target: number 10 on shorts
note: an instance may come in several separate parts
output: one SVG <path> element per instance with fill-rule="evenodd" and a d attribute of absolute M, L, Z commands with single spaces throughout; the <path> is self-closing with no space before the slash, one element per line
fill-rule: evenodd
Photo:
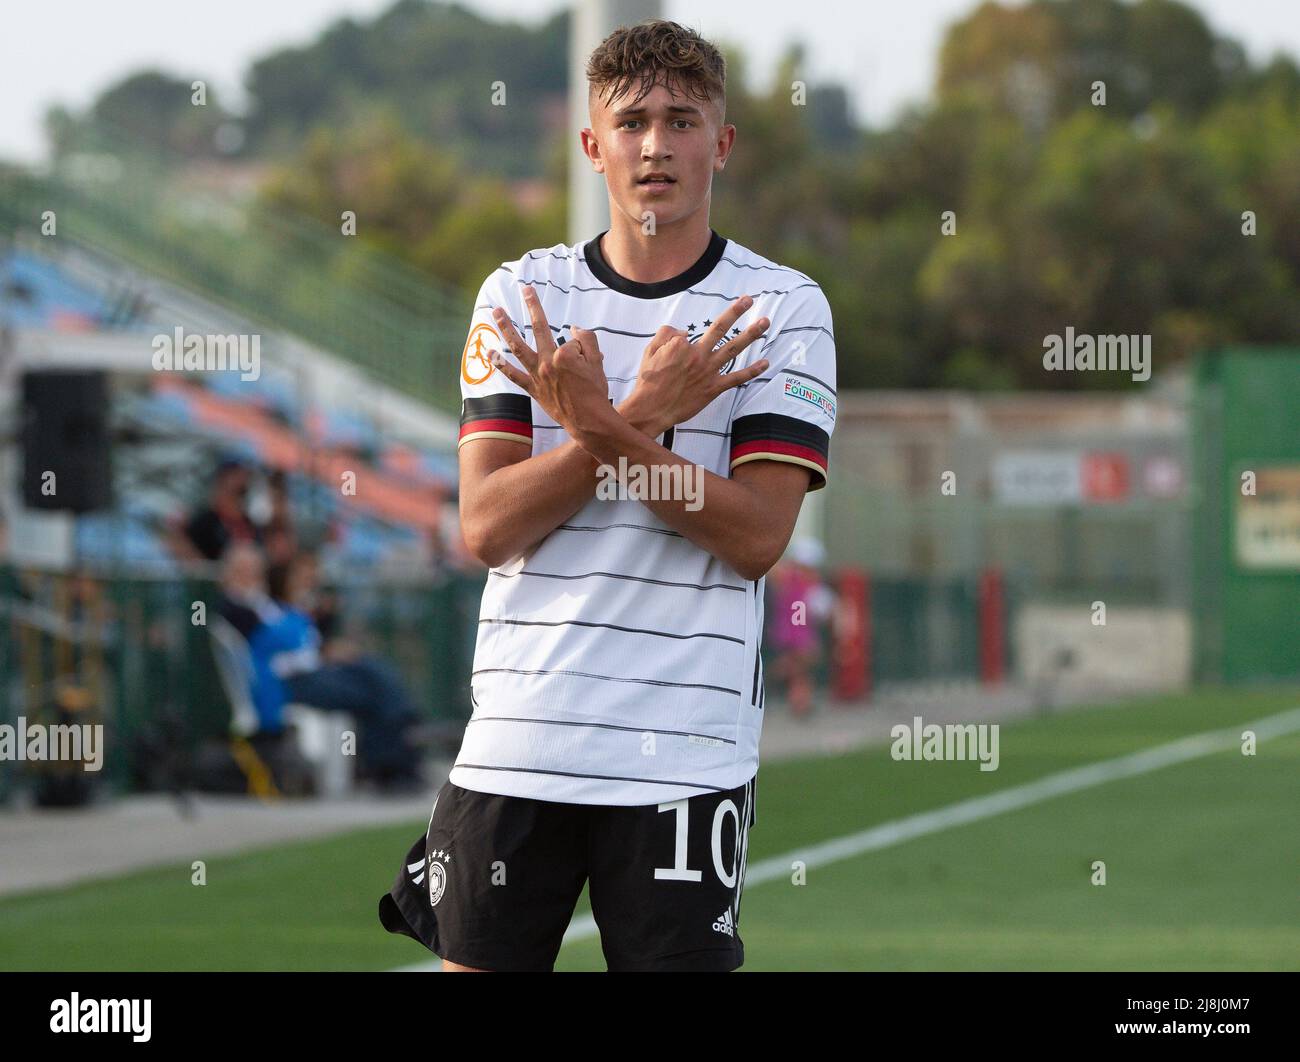
<path fill-rule="evenodd" d="M 726 888 L 734 888 L 744 859 L 744 848 L 747 843 L 747 831 L 742 829 L 739 810 L 731 798 L 725 798 L 718 803 L 713 816 L 711 843 L 714 870 L 718 878 Z M 658 805 L 658 812 L 675 812 L 676 818 L 674 865 L 667 868 L 655 867 L 654 880 L 675 880 L 697 882 L 702 881 L 702 871 L 688 868 L 689 797 Z M 724 864 L 722 848 L 722 831 L 724 820 L 729 814 L 734 824 L 736 843 L 729 870 Z"/>

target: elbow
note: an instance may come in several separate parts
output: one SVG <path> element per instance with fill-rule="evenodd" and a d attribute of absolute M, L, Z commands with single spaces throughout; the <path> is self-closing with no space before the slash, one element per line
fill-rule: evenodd
<path fill-rule="evenodd" d="M 463 541 L 468 552 L 488 568 L 495 568 L 509 560 L 508 551 L 493 532 L 492 528 L 484 521 L 467 519 L 462 511 L 461 529 Z"/>
<path fill-rule="evenodd" d="M 497 545 L 488 543 L 469 546 L 471 554 L 489 569 L 495 569 L 506 563 L 513 554 Z"/>
<path fill-rule="evenodd" d="M 774 543 L 768 542 L 759 544 L 737 563 L 736 568 L 737 573 L 747 580 L 757 581 L 763 578 L 776 564 L 784 552 L 784 543 Z"/>

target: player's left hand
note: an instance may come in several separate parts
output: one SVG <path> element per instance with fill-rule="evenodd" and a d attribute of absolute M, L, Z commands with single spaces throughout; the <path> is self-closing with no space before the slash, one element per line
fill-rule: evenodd
<path fill-rule="evenodd" d="M 578 327 L 571 328 L 572 338 L 557 348 L 537 294 L 530 284 L 523 287 L 524 304 L 532 322 L 536 349 L 530 348 L 519 335 L 506 313 L 498 308 L 494 313 L 494 320 L 508 348 L 519 360 L 526 371 L 521 371 L 499 354 L 492 357 L 495 367 L 538 402 L 541 407 L 573 436 L 575 425 L 587 422 L 594 413 L 605 412 L 609 403 L 608 382 L 603 369 L 603 357 L 595 333 Z"/>

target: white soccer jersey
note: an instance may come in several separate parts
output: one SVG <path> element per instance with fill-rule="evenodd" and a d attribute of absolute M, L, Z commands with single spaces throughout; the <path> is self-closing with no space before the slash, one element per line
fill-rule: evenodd
<path fill-rule="evenodd" d="M 594 498 L 528 553 L 490 571 L 483 594 L 471 684 L 473 711 L 450 781 L 466 789 L 562 802 L 625 805 L 657 803 L 741 786 L 756 774 L 765 693 L 759 649 L 763 626 L 763 580 L 748 580 L 667 525 L 639 500 Z M 759 459 L 793 462 L 810 469 L 810 490 L 824 487 L 829 439 L 835 419 L 836 367 L 831 315 L 821 288 L 804 274 L 776 264 L 715 233 L 704 255 L 684 274 L 658 283 L 636 283 L 614 272 L 601 255 L 600 240 L 535 250 L 493 272 L 481 286 L 461 364 L 462 409 L 460 445 L 485 436 L 529 441 L 534 456 L 567 442 L 570 437 L 532 399 L 490 364 L 489 349 L 509 354 L 492 321 L 492 309 L 502 306 L 527 344 L 536 346 L 522 296 L 523 284 L 534 286 L 558 346 L 579 326 L 598 335 L 611 398 L 617 405 L 632 393 L 644 348 L 662 324 L 684 329 L 695 339 L 738 297 L 751 294 L 755 302 L 731 330 L 728 341 L 761 316 L 770 318 L 768 333 L 723 368 L 728 372 L 766 356 L 771 366 L 760 378 L 726 392 L 659 440 L 676 454 L 725 478 L 738 464 Z"/>

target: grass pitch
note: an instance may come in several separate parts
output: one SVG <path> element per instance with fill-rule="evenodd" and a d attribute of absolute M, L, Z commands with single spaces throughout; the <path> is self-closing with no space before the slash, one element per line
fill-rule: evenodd
<path fill-rule="evenodd" d="M 1297 887 L 1300 732 L 1261 740 L 1253 758 L 1231 748 L 808 869 L 805 885 L 783 876 L 746 886 L 739 927 L 748 954 L 744 970 L 1275 970 L 1300 968 L 1300 900 Z M 426 826 L 424 820 L 207 861 L 207 885 L 193 886 L 188 864 L 0 900 L 0 968 L 12 970 L 379 970 L 433 958 L 413 941 L 384 933 L 374 910 L 412 839 Z M 848 834 L 1201 733 L 1237 726 L 1300 706 L 1300 690 L 1202 690 L 1003 725 L 998 771 L 981 772 L 975 762 L 896 762 L 885 748 L 761 767 L 748 866 Z M 565 944 L 557 969 L 604 970 L 597 936 Z M 1092 884 L 1097 860 L 1105 862 L 1106 885 Z"/>

